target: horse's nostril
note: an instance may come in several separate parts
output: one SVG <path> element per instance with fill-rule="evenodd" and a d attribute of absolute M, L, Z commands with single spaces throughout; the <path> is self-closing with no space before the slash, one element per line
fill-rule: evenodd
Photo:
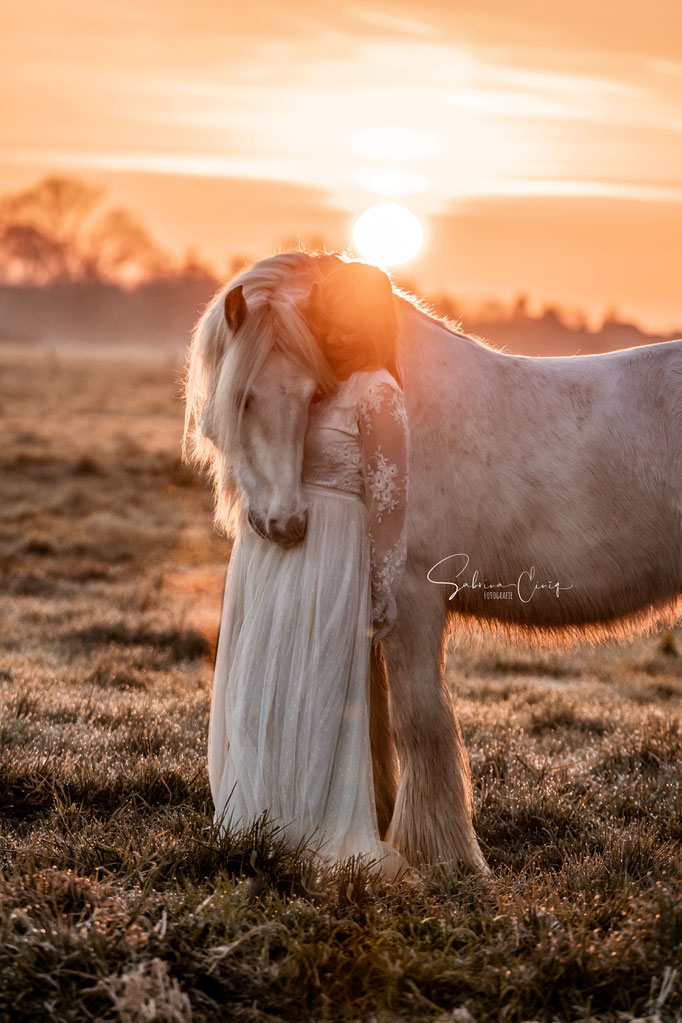
<path fill-rule="evenodd" d="M 292 516 L 291 522 L 292 528 L 293 529 L 298 532 L 304 532 L 307 524 L 307 512 L 303 512 Z"/>
<path fill-rule="evenodd" d="M 277 542 L 284 544 L 290 544 L 295 543 L 302 539 L 305 534 L 307 522 L 307 512 L 301 514 L 297 514 L 280 519 L 274 518 L 268 519 L 267 525 L 269 536 Z"/>
<path fill-rule="evenodd" d="M 249 510 L 247 517 L 248 523 L 257 535 L 264 539 L 268 539 L 268 535 L 261 521 Z"/>

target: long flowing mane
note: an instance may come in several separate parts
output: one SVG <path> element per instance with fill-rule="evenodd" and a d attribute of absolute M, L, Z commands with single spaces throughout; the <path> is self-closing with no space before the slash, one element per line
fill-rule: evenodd
<path fill-rule="evenodd" d="M 183 457 L 206 470 L 214 488 L 216 524 L 229 536 L 234 536 L 241 511 L 241 504 L 230 455 L 238 441 L 245 393 L 274 349 L 280 349 L 307 374 L 313 376 L 323 393 L 329 394 L 338 384 L 297 304 L 307 295 L 313 282 L 323 276 L 330 260 L 341 258 L 325 254 L 314 255 L 301 251 L 281 253 L 253 264 L 220 288 L 205 308 L 193 332 L 186 365 L 184 383 L 186 405 L 182 447 Z M 242 285 L 249 312 L 243 325 L 234 336 L 228 328 L 224 313 L 224 302 L 229 290 Z M 217 425 L 213 441 L 208 438 L 201 428 L 209 418 Z"/>

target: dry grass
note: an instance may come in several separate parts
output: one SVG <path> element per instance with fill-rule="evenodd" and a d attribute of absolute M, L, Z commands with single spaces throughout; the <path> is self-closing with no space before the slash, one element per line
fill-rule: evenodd
<path fill-rule="evenodd" d="M 682 1019 L 682 907 L 680 878 L 682 825 L 682 659 L 655 640 L 551 654 L 502 647 L 454 651 L 449 666 L 475 777 L 478 832 L 495 873 L 492 881 L 442 876 L 435 868 L 420 887 L 377 890 L 352 862 L 318 878 L 265 826 L 218 841 L 212 830 L 205 747 L 212 663 L 228 547 L 212 531 L 209 495 L 179 464 L 180 406 L 174 391 L 180 368 L 173 358 L 92 356 L 8 347 L 0 350 L 2 424 L 0 531 L 0 1020 L 244 1021 L 327 1019 L 477 1021 L 576 1020 L 673 1022 Z"/>

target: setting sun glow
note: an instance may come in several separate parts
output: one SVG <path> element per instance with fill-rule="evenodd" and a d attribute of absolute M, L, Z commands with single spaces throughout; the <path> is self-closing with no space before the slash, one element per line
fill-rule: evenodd
<path fill-rule="evenodd" d="M 385 267 L 397 266 L 405 263 L 415 257 L 422 247 L 423 239 L 423 230 L 419 219 L 407 208 L 397 203 L 385 202 L 366 209 L 356 220 L 353 230 L 353 241 L 356 249 L 363 258 L 374 264 Z"/>
<path fill-rule="evenodd" d="M 29 0 L 5 5 L 0 132 L 0 201 L 32 188 L 48 175 L 63 175 L 101 191 L 100 210 L 128 211 L 170 260 L 205 263 L 220 279 L 231 278 L 234 266 L 286 248 L 352 252 L 381 265 L 407 270 L 415 293 L 452 298 L 463 316 L 489 300 L 509 305 L 525 294 L 535 311 L 547 305 L 585 315 L 594 328 L 614 311 L 656 335 L 679 332 L 681 316 L 679 258 L 682 229 L 682 21 L 679 0 L 655 0 L 650 6 L 613 0 L 590 5 L 590 18 L 579 19 L 575 3 L 418 0 L 321 3 L 317 0 L 261 0 L 257 5 L 211 0 L 149 0 L 91 3 L 86 0 Z M 36 274 L 45 276 L 62 249 L 44 251 L 36 234 L 12 232 L 3 219 L 0 246 L 15 263 L 14 245 L 22 245 Z M 362 212 L 381 203 L 402 204 L 423 223 L 424 237 L 410 212 Z M 114 257 L 95 245 L 100 261 Z"/>

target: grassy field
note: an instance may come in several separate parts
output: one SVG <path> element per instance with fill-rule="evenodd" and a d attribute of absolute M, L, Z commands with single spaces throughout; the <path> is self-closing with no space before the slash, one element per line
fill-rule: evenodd
<path fill-rule="evenodd" d="M 492 880 L 446 877 L 434 869 L 418 887 L 379 888 L 351 863 L 317 879 L 266 827 L 218 841 L 212 831 L 205 753 L 212 664 L 229 545 L 212 533 L 210 496 L 178 461 L 182 410 L 177 396 L 180 365 L 173 356 L 86 354 L 0 347 L 0 1019 L 142 1021 L 437 1020 L 443 1023 L 600 1020 L 670 1023 L 682 1020 L 682 658 L 656 638 L 559 654 L 489 645 L 452 651 L 448 668 L 475 774 L 477 830 L 494 872 Z M 682 629 L 673 642 L 682 651 Z"/>

